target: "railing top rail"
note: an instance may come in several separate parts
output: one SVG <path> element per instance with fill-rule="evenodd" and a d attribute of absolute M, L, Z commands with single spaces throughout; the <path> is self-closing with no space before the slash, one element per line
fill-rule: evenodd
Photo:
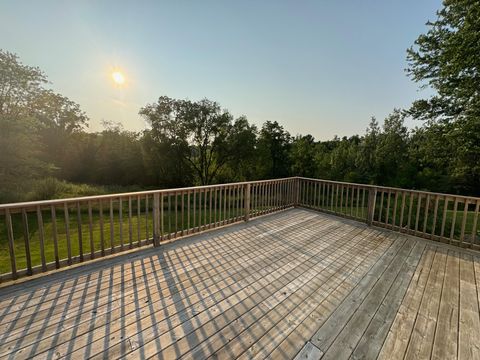
<path fill-rule="evenodd" d="M 154 190 L 141 191 L 135 192 L 119 193 L 69 198 L 23 202 L 0 204 L 0 213 L 7 209 L 32 208 L 39 206 L 48 206 L 68 203 L 72 203 L 92 201 L 131 197 L 159 194 L 165 194 L 184 191 L 191 191 L 196 190 L 211 189 L 228 186 L 237 186 L 249 184 L 253 184 L 268 183 L 274 181 L 284 181 L 289 179 L 293 179 L 296 177 L 291 177 L 287 178 L 283 178 L 262 180 L 240 182 L 219 184 L 196 186 L 191 187 L 173 188 Z"/>
<path fill-rule="evenodd" d="M 352 186 L 359 187 L 367 189 L 374 189 L 387 190 L 398 192 L 403 192 L 423 194 L 427 195 L 440 196 L 444 196 L 461 199 L 468 200 L 479 201 L 480 197 L 467 196 L 444 193 L 432 192 L 417 190 L 400 188 L 383 186 L 367 184 L 363 184 L 346 182 L 337 181 L 320 179 L 304 177 L 296 177 L 305 180 L 318 181 L 335 184 L 339 184 Z"/>
<path fill-rule="evenodd" d="M 287 178 L 272 179 L 220 184 L 198 186 L 178 188 L 174 188 L 155 190 L 97 195 L 60 199 L 46 200 L 0 204 L 0 213 L 3 213 L 6 209 L 10 210 L 26 208 L 31 208 L 64 204 L 73 204 L 79 202 L 83 202 L 103 200 L 160 194 L 165 194 L 184 191 L 188 191 L 208 189 L 229 186 L 237 186 L 249 184 L 255 184 L 268 183 L 274 181 L 283 181 L 296 178 L 305 180 L 316 181 L 320 181 L 325 183 L 338 184 L 359 187 L 366 189 L 373 189 L 400 192 L 416 193 L 434 196 L 442 196 L 473 201 L 479 201 L 480 197 L 467 196 L 432 192 L 375 185 L 354 183 L 304 177 L 291 177 Z"/>

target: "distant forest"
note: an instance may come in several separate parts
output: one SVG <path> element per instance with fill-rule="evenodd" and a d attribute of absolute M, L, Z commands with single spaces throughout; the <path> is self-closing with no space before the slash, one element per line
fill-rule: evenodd
<path fill-rule="evenodd" d="M 244 116 L 236 118 L 216 102 L 206 99 L 195 101 L 159 97 L 157 102 L 145 105 L 138 111 L 151 126 L 140 132 L 125 131 L 118 123 L 104 123 L 104 130 L 96 133 L 87 132 L 89 119 L 78 104 L 46 87 L 48 78 L 40 69 L 22 64 L 18 56 L 5 50 L 0 50 L 0 202 L 18 201 L 150 188 L 163 188 L 295 176 L 301 176 L 480 196 L 480 59 L 479 2 L 445 1 L 434 22 L 428 23 L 428 31 L 420 36 L 407 52 L 407 75 L 421 86 L 427 86 L 435 90 L 432 97 L 414 102 L 408 109 L 395 109 L 381 123 L 372 117 L 364 134 L 318 142 L 310 135 L 291 136 L 277 121 L 266 121 L 259 129 Z M 408 117 L 418 119 L 418 127 L 410 130 L 403 124 Z"/>

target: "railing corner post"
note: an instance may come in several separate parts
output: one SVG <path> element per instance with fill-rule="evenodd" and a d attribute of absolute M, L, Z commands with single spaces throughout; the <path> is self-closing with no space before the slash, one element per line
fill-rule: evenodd
<path fill-rule="evenodd" d="M 374 216 L 375 209 L 375 205 L 377 192 L 377 188 L 375 187 L 371 187 L 370 189 L 369 187 L 368 202 L 367 222 L 367 223 L 370 227 L 372 225 Z"/>
<path fill-rule="evenodd" d="M 160 205 L 159 194 L 154 192 L 153 218 L 153 245 L 156 247 L 160 245 Z"/>
<path fill-rule="evenodd" d="M 244 214 L 244 218 L 245 222 L 249 221 L 250 213 L 250 202 L 251 184 L 249 183 L 247 183 L 244 188 L 245 193 L 244 196 L 245 201 L 244 208 L 245 213 Z"/>

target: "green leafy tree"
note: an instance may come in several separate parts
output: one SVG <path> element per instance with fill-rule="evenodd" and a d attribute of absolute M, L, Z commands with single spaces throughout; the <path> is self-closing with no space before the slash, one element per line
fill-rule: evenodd
<path fill-rule="evenodd" d="M 255 125 L 249 124 L 247 119 L 244 115 L 235 120 L 230 130 L 228 141 L 229 150 L 232 155 L 230 159 L 217 178 L 217 182 L 242 181 L 246 181 L 256 179 L 257 175 L 256 172 L 257 154 L 256 150 L 257 142 L 257 129 Z"/>
<path fill-rule="evenodd" d="M 404 114 L 398 109 L 396 109 L 384 120 L 383 131 L 379 136 L 378 144 L 375 150 L 376 174 L 375 183 L 379 183 L 385 185 L 402 187 L 412 185 L 409 181 L 408 146 L 409 136 L 407 127 L 404 124 Z"/>
<path fill-rule="evenodd" d="M 315 153 L 316 155 L 316 145 L 314 137 L 311 135 L 304 136 L 297 136 L 293 141 L 291 145 L 291 151 L 292 173 L 298 176 L 310 177 L 314 177 L 317 171 L 316 170 Z"/>
<path fill-rule="evenodd" d="M 195 102 L 187 100 L 175 100 L 162 95 L 157 103 L 149 105 L 141 109 L 140 113 L 149 121 L 152 127 L 152 139 L 161 144 L 166 144 L 173 149 L 177 160 L 191 168 L 199 183 L 203 185 L 212 183 L 218 175 L 235 157 L 239 150 L 233 147 L 234 141 L 235 129 L 232 115 L 227 111 L 222 109 L 218 103 L 205 99 Z"/>
<path fill-rule="evenodd" d="M 427 23 L 429 28 L 426 34 L 420 35 L 412 48 L 408 50 L 407 57 L 409 64 L 407 71 L 413 80 L 433 89 L 434 93 L 430 98 L 415 101 L 409 111 L 414 118 L 427 120 L 430 124 L 434 122 L 443 127 L 442 147 L 452 150 L 442 162 L 449 162 L 449 172 L 452 184 L 456 191 L 479 194 L 480 188 L 480 56 L 480 5 L 479 1 L 453 0 L 444 0 L 442 9 L 437 12 L 437 20 Z M 428 135 L 425 140 L 431 142 L 423 145 L 429 149 L 438 143 L 439 139 Z M 431 153 L 433 151 L 427 150 L 423 154 Z M 433 133 L 439 132 L 436 126 Z M 429 159 L 430 164 L 435 160 Z"/>
<path fill-rule="evenodd" d="M 16 55 L 0 49 L 0 175 L 0 197 L 5 201 L 10 201 L 21 193 L 23 184 L 33 178 L 47 172 L 49 168 L 48 164 L 38 159 L 40 145 L 38 133 L 39 125 L 35 118 L 30 114 L 31 104 L 42 90 L 41 85 L 45 83 L 46 79 L 44 75 L 39 69 L 22 64 Z"/>
<path fill-rule="evenodd" d="M 260 178 L 279 178 L 288 176 L 290 173 L 290 155 L 291 135 L 277 122 L 266 121 L 263 125 L 259 135 L 258 144 L 258 162 Z"/>

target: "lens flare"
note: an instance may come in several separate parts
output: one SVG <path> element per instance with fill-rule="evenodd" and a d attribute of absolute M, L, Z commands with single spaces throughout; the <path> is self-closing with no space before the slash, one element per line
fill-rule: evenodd
<path fill-rule="evenodd" d="M 119 71 L 113 71 L 111 75 L 113 80 L 115 84 L 119 85 L 123 85 L 125 82 L 125 77 L 123 73 Z"/>

